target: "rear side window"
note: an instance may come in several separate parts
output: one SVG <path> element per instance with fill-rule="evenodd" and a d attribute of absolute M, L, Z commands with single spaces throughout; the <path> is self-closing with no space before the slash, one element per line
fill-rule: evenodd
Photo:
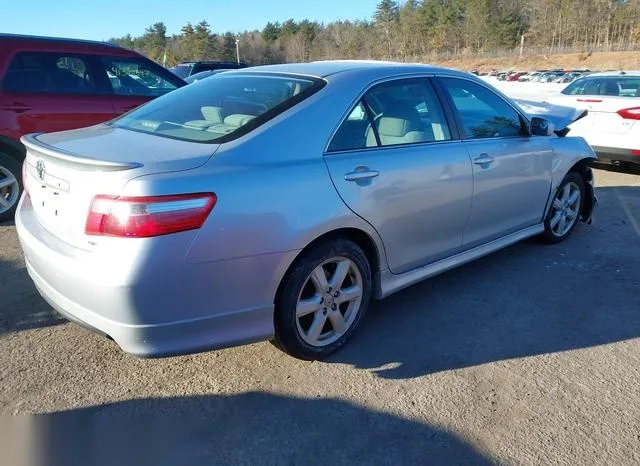
<path fill-rule="evenodd" d="M 197 142 L 224 142 L 239 137 L 303 100 L 324 86 L 325 81 L 315 78 L 307 78 L 281 75 L 221 73 L 206 79 L 190 84 L 157 99 L 111 122 L 112 126 L 178 139 Z"/>
<path fill-rule="evenodd" d="M 423 78 L 396 80 L 379 84 L 370 89 L 352 111 L 336 132 L 329 146 L 328 151 L 354 150 L 369 147 L 406 145 L 451 140 L 451 134 L 440 103 L 428 80 Z"/>
<path fill-rule="evenodd" d="M 468 80 L 452 78 L 439 78 L 448 93 L 459 115 L 467 139 L 478 139 L 500 137 L 514 137 L 523 135 L 523 127 L 520 115 L 502 98 L 483 86 Z"/>
<path fill-rule="evenodd" d="M 13 59 L 3 81 L 5 91 L 17 93 L 30 93 L 35 92 L 65 94 L 77 94 L 96 93 L 95 81 L 85 57 L 81 56 L 53 53 L 23 52 L 17 54 Z"/>
<path fill-rule="evenodd" d="M 105 57 L 102 60 L 109 81 L 116 95 L 140 96 L 145 97 L 157 97 L 173 90 L 178 87 L 173 80 L 170 80 L 169 71 L 156 68 L 141 60 Z"/>
<path fill-rule="evenodd" d="M 561 92 L 566 95 L 593 95 L 623 97 L 640 97 L 640 77 L 626 77 L 608 76 L 606 77 L 591 77 L 579 79 L 575 81 Z"/>

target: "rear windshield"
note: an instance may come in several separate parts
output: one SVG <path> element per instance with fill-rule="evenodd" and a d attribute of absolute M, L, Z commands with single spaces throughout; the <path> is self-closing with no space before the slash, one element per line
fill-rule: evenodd
<path fill-rule="evenodd" d="M 570 95 L 594 95 L 624 97 L 640 97 L 640 77 L 603 76 L 605 77 L 587 77 L 579 79 L 575 81 L 562 91 L 563 94 Z"/>
<path fill-rule="evenodd" d="M 189 76 L 193 67 L 193 64 L 183 64 L 181 65 L 177 65 L 171 68 L 170 69 L 171 72 L 177 76 L 183 79 L 184 79 Z"/>
<path fill-rule="evenodd" d="M 316 78 L 283 75 L 248 73 L 220 73 L 209 78 L 196 82 L 160 97 L 137 109 L 109 123 L 113 126 L 178 139 L 197 142 L 225 142 L 243 135 L 311 95 L 324 86 L 324 81 Z"/>

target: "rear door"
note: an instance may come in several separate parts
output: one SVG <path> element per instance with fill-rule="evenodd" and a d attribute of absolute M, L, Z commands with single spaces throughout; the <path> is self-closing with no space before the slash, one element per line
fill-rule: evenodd
<path fill-rule="evenodd" d="M 370 223 L 379 233 L 383 241 L 391 272 L 400 273 L 458 252 L 462 246 L 462 234 L 470 213 L 473 184 L 471 163 L 467 151 L 447 119 L 440 102 L 428 78 L 390 80 L 372 87 L 351 111 L 334 136 L 325 155 L 325 160 L 339 194 L 352 211 Z"/>
<path fill-rule="evenodd" d="M 3 80 L 3 92 L 0 96 L 0 110 L 8 114 L 13 126 L 17 128 L 20 134 L 35 132 L 51 132 L 78 128 L 93 125 L 107 120 L 113 116 L 113 109 L 106 91 L 96 77 L 90 65 L 90 59 L 85 55 L 60 52 L 19 52 L 13 58 Z"/>
<path fill-rule="evenodd" d="M 526 119 L 508 102 L 485 85 L 463 78 L 441 77 L 438 81 L 455 111 L 464 139 L 464 144 L 470 155 L 473 165 L 474 190 L 472 210 L 464 236 L 464 247 L 468 249 L 541 222 L 551 187 L 551 167 L 553 151 L 548 137 L 530 136 L 526 124 Z"/>
<path fill-rule="evenodd" d="M 124 113 L 155 98 L 165 94 L 183 85 L 184 82 L 167 70 L 145 59 L 141 58 L 102 56 L 100 62 L 101 70 L 111 88 L 111 101 L 117 115 Z"/>

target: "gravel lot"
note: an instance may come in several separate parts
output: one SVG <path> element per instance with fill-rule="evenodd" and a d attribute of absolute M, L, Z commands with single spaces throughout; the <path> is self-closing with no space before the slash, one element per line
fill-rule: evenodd
<path fill-rule="evenodd" d="M 75 456 L 87 450 L 100 455 L 103 464 L 122 464 L 116 458 L 136 445 L 153 464 L 339 464 L 343 463 L 392 464 L 404 463 L 455 464 L 640 464 L 640 176 L 597 170 L 599 205 L 596 225 L 581 227 L 562 245 L 544 246 L 531 240 L 415 286 L 374 305 L 360 332 L 345 349 L 325 363 L 306 363 L 289 358 L 267 343 L 190 356 L 156 360 L 139 360 L 122 353 L 113 342 L 57 318 L 38 295 L 26 273 L 13 225 L 0 225 L 0 413 L 58 413 L 40 419 L 49 434 L 43 448 L 64 463 L 59 440 L 73 435 Z M 182 459 L 174 462 L 168 451 Z"/>

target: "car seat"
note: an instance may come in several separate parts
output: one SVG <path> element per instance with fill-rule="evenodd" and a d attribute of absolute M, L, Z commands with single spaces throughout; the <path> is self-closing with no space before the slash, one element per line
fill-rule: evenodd
<path fill-rule="evenodd" d="M 428 141 L 426 133 L 418 111 L 410 105 L 399 102 L 395 102 L 388 105 L 382 114 L 377 119 L 376 125 L 382 146 L 423 142 Z M 368 147 L 376 146 L 375 135 L 373 130 L 370 126 L 367 131 L 366 141 Z"/>

